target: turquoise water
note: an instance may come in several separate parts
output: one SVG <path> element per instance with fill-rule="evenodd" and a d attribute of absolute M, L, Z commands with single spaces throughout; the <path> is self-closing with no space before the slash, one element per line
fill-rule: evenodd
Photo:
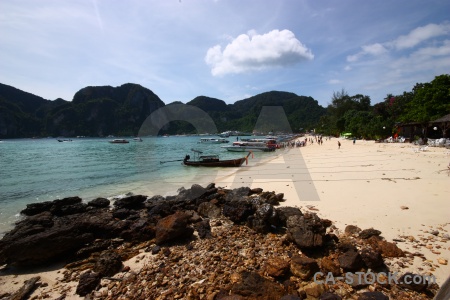
<path fill-rule="evenodd" d="M 72 142 L 59 142 L 55 139 L 29 139 L 5 140 L 0 142 L 0 236 L 12 226 L 19 218 L 18 213 L 29 203 L 46 201 L 71 196 L 79 196 L 86 201 L 99 197 L 116 197 L 129 193 L 151 195 L 173 195 L 181 187 L 189 187 L 194 183 L 205 185 L 215 179 L 219 171 L 217 168 L 196 168 L 183 166 L 180 161 L 161 163 L 166 161 L 181 160 L 187 153 L 193 157 L 192 148 L 202 150 L 206 154 L 219 154 L 221 159 L 242 157 L 243 153 L 233 153 L 221 148 L 222 144 L 198 144 L 199 136 L 166 137 L 145 137 L 142 142 L 136 142 L 129 138 L 130 144 L 110 144 L 106 138 L 88 138 L 72 139 Z M 264 153 L 255 155 L 271 155 Z"/>

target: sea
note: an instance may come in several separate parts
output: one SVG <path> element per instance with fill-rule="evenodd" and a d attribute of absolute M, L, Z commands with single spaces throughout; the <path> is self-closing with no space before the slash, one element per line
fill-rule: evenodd
<path fill-rule="evenodd" d="M 236 168 L 212 168 L 190 167 L 182 165 L 182 159 L 188 154 L 193 158 L 195 154 L 192 150 L 203 151 L 202 155 L 218 154 L 221 160 L 242 157 L 244 153 L 229 152 L 220 147 L 227 144 L 211 144 L 199 143 L 200 139 L 209 136 L 170 136 L 168 137 L 142 137 L 142 142 L 135 141 L 129 137 L 124 139 L 130 140 L 129 144 L 113 144 L 108 142 L 113 138 L 74 138 L 61 142 L 54 138 L 36 139 L 9 139 L 0 141 L 0 237 L 13 228 L 14 223 L 21 219 L 20 211 L 26 208 L 27 204 L 65 198 L 63 197 L 79 196 L 86 202 L 99 197 L 107 198 L 112 200 L 134 194 L 140 194 L 149 196 L 160 195 L 164 196 L 175 195 L 180 188 L 188 188 L 195 183 L 205 186 L 216 179 L 218 175 L 223 176 L 236 171 Z M 254 156 L 269 156 L 275 154 L 258 152 Z M 229 137 L 231 144 L 237 137 Z"/>

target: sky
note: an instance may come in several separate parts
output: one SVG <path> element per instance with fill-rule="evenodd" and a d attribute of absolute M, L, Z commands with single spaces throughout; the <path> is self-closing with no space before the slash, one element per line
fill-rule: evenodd
<path fill-rule="evenodd" d="M 323 106 L 330 104 L 333 93 L 344 90 L 350 95 L 362 94 L 370 96 L 372 104 L 383 101 L 387 94 L 397 95 L 412 89 L 416 83 L 430 82 L 438 75 L 450 73 L 450 0 L 403 0 L 381 1 L 346 0 L 154 0 L 0 0 L 0 82 L 50 100 L 61 98 L 71 101 L 76 92 L 87 86 L 119 86 L 126 83 L 136 83 L 150 89 L 167 104 L 177 100 L 186 103 L 201 95 L 223 100 L 228 104 L 268 91 L 284 91 L 312 97 Z"/>

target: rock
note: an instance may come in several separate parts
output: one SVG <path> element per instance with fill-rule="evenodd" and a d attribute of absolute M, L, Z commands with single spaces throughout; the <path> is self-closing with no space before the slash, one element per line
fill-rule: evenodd
<path fill-rule="evenodd" d="M 403 251 L 399 248 L 398 248 L 396 244 L 385 241 L 376 236 L 372 236 L 372 237 L 366 240 L 371 247 L 376 250 L 381 252 L 382 256 L 385 257 L 404 257 L 405 255 Z"/>
<path fill-rule="evenodd" d="M 325 289 L 323 284 L 319 284 L 315 282 L 311 282 L 299 290 L 303 290 L 309 297 L 306 299 L 308 299 L 311 297 L 315 299 L 316 299 L 322 295 L 323 294 Z"/>
<path fill-rule="evenodd" d="M 438 230 L 434 230 L 429 233 L 435 236 L 438 236 L 439 232 Z"/>
<path fill-rule="evenodd" d="M 340 296 L 333 293 L 327 292 L 323 293 L 319 298 L 319 300 L 341 300 L 342 298 Z"/>
<path fill-rule="evenodd" d="M 110 246 L 111 246 L 111 241 L 109 240 L 95 240 L 93 243 L 87 246 L 82 248 L 76 252 L 77 257 L 87 257 L 91 254 L 95 252 L 99 252 L 105 250 Z"/>
<path fill-rule="evenodd" d="M 263 192 L 263 189 L 261 188 L 254 188 L 250 190 L 250 194 L 259 194 Z"/>
<path fill-rule="evenodd" d="M 358 300 L 389 300 L 389 297 L 385 295 L 381 292 L 376 291 L 374 292 L 365 292 L 361 294 L 358 298 Z"/>
<path fill-rule="evenodd" d="M 97 198 L 88 202 L 88 206 L 91 206 L 97 208 L 104 208 L 109 207 L 110 203 L 110 201 L 108 199 L 104 198 Z"/>
<path fill-rule="evenodd" d="M 183 212 L 179 211 L 174 214 L 168 216 L 158 221 L 156 228 L 156 244 L 160 245 L 163 243 L 174 240 L 180 238 L 188 238 L 192 236 L 194 229 L 188 226 L 188 221 L 190 216 Z"/>
<path fill-rule="evenodd" d="M 270 276 L 273 277 L 280 277 L 285 275 L 289 269 L 290 265 L 289 261 L 287 261 L 281 258 L 277 257 L 272 257 L 274 258 L 269 258 L 266 262 L 265 269 L 265 273 Z"/>
<path fill-rule="evenodd" d="M 148 213 L 150 216 L 165 217 L 171 214 L 172 214 L 171 206 L 169 202 L 165 201 L 160 201 L 162 202 L 152 203 L 147 203 L 144 205 L 148 208 Z"/>
<path fill-rule="evenodd" d="M 94 266 L 93 271 L 103 276 L 111 277 L 117 273 L 121 270 L 123 266 L 122 264 L 122 260 L 119 254 L 113 250 L 108 250 L 101 253 Z"/>
<path fill-rule="evenodd" d="M 53 215 L 58 216 L 64 216 L 68 215 L 77 214 L 85 212 L 88 206 L 84 203 L 75 203 L 77 204 L 59 206 L 55 205 L 50 208 L 50 211 Z"/>
<path fill-rule="evenodd" d="M 439 264 L 443 265 L 447 265 L 448 264 L 448 260 L 443 258 L 438 258 L 437 260 Z"/>
<path fill-rule="evenodd" d="M 123 220 L 129 217 L 135 212 L 129 209 L 123 208 L 119 208 L 121 209 L 114 210 L 112 214 L 113 214 L 113 217 L 118 219 Z"/>
<path fill-rule="evenodd" d="M 218 206 L 210 202 L 202 202 L 198 207 L 197 211 L 201 216 L 209 218 L 216 218 L 220 217 L 221 213 L 221 208 Z"/>
<path fill-rule="evenodd" d="M 323 257 L 320 263 L 320 266 L 324 274 L 326 274 L 330 272 L 335 276 L 338 276 L 340 273 L 340 266 L 337 258 L 337 254 L 332 254 L 332 255 L 325 257 Z"/>
<path fill-rule="evenodd" d="M 326 225 L 328 225 L 327 221 L 325 225 L 322 221 L 315 213 L 309 213 L 302 216 L 297 215 L 291 216 L 287 219 L 287 227 L 290 239 L 294 241 L 297 246 L 302 249 L 302 248 L 306 249 L 310 248 L 321 247 L 324 245 L 324 238 L 326 231 Z"/>
<path fill-rule="evenodd" d="M 374 250 L 369 248 L 366 248 L 362 249 L 360 254 L 364 263 L 367 267 L 372 269 L 376 269 L 384 265 L 384 262 L 380 251 Z"/>
<path fill-rule="evenodd" d="M 25 281 L 24 282 L 23 286 L 17 291 L 9 297 L 6 297 L 7 300 L 22 300 L 28 299 L 30 295 L 35 289 L 38 285 L 38 281 L 40 280 L 40 276 L 36 276 L 29 279 Z M 0 298 L 4 300 L 3 295 L 0 295 Z"/>
<path fill-rule="evenodd" d="M 244 199 L 250 195 L 251 193 L 251 192 L 250 188 L 246 187 L 239 187 L 241 188 L 234 189 L 227 194 L 225 200 L 228 202 L 240 201 Z"/>
<path fill-rule="evenodd" d="M 160 246 L 156 245 L 151 249 L 151 253 L 154 255 L 160 252 L 161 248 Z"/>
<path fill-rule="evenodd" d="M 347 225 L 344 230 L 345 234 L 350 235 L 357 235 L 360 231 L 361 233 L 361 229 L 357 226 L 353 225 Z"/>
<path fill-rule="evenodd" d="M 120 199 L 119 199 L 114 202 L 114 206 L 118 209 L 123 208 L 136 210 L 144 208 L 144 202 L 147 198 L 147 196 L 141 195 L 135 195 L 127 197 Z"/>
<path fill-rule="evenodd" d="M 76 290 L 76 294 L 80 295 L 81 296 L 85 296 L 95 289 L 100 283 L 101 278 L 100 274 L 92 272 L 89 272 L 81 274 Z"/>
<path fill-rule="evenodd" d="M 363 239 L 367 239 L 373 236 L 379 236 L 381 233 L 381 231 L 371 228 L 372 229 L 367 229 L 363 230 L 359 233 L 359 237 Z"/>
<path fill-rule="evenodd" d="M 302 300 L 301 298 L 295 295 L 285 295 L 281 298 L 279 299 L 281 300 Z"/>
<path fill-rule="evenodd" d="M 208 219 L 195 223 L 194 228 L 198 233 L 199 237 L 202 239 L 211 237 L 211 227 Z"/>
<path fill-rule="evenodd" d="M 399 207 L 403 210 L 407 210 L 410 208 L 406 206 L 401 206 Z"/>
<path fill-rule="evenodd" d="M 299 256 L 297 255 L 292 257 L 290 267 L 291 273 L 303 280 L 310 280 L 313 276 L 315 273 L 319 271 L 319 267 L 317 263 L 314 259 L 304 256 Z"/>
<path fill-rule="evenodd" d="M 30 234 L 30 228 L 34 228 L 36 220 L 25 219 L 13 230 L 5 235 L 0 242 L 0 264 L 6 263 L 20 265 L 24 266 L 52 262 L 63 257 L 74 253 L 88 244 L 93 242 L 97 238 L 110 238 L 118 236 L 125 224 L 114 220 L 111 213 L 106 210 L 91 210 L 84 213 L 52 218 L 53 226 L 49 227 L 45 227 L 41 225 L 40 230 Z M 45 217 L 45 222 L 49 222 L 48 213 Z"/>
<path fill-rule="evenodd" d="M 245 222 L 246 222 L 248 217 L 254 213 L 254 211 L 251 204 L 246 202 L 240 201 L 235 201 L 223 205 L 222 212 L 223 215 L 235 223 L 238 224 Z"/>
<path fill-rule="evenodd" d="M 364 265 L 364 263 L 361 257 L 358 252 L 353 250 L 349 250 L 339 256 L 338 259 L 340 265 L 344 270 L 349 271 L 357 271 L 361 269 Z"/>
<path fill-rule="evenodd" d="M 29 216 L 35 215 L 45 211 L 59 211 L 62 207 L 67 206 L 78 204 L 82 203 L 82 199 L 78 197 L 66 197 L 68 198 L 59 199 L 52 201 L 48 201 L 44 202 L 27 204 L 27 205 L 26 209 L 22 210 L 21 213 L 22 214 Z"/>
<path fill-rule="evenodd" d="M 280 299 L 284 295 L 284 291 L 282 286 L 265 278 L 254 272 L 243 272 L 241 275 L 241 281 L 233 285 L 231 289 L 231 294 L 242 296 L 247 298 L 244 299 L 259 299 L 263 300 L 276 299 Z"/>
<path fill-rule="evenodd" d="M 423 282 L 423 278 L 425 278 L 421 275 L 415 274 L 408 272 L 407 272 L 398 279 L 398 286 L 399 286 L 406 289 L 412 290 L 417 292 L 421 292 L 425 290 L 428 286 L 428 282 Z M 420 280 L 414 280 L 414 278 L 420 278 Z M 420 283 L 415 283 L 415 281 L 419 282 Z"/>
<path fill-rule="evenodd" d="M 301 216 L 303 215 L 299 208 L 293 207 L 278 207 L 280 208 L 276 208 L 277 213 L 282 226 L 285 227 L 287 227 L 287 219 L 291 216 L 296 216 L 294 215 Z"/>

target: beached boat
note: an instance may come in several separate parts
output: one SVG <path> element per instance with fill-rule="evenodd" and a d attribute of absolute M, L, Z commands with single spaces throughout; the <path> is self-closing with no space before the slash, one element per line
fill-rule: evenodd
<path fill-rule="evenodd" d="M 120 144 L 130 143 L 129 142 L 129 141 L 125 139 L 113 139 L 115 140 L 110 140 L 109 143 Z"/>
<path fill-rule="evenodd" d="M 228 151 L 233 152 L 241 152 L 254 151 L 269 152 L 274 151 L 276 150 L 276 146 L 269 145 L 263 142 L 234 142 L 232 145 L 228 146 L 221 146 Z"/>
<path fill-rule="evenodd" d="M 190 156 L 186 155 L 182 163 L 187 166 L 193 166 L 216 167 L 240 167 L 244 162 L 248 162 L 248 156 L 253 153 L 250 151 L 246 157 L 242 157 L 237 159 L 224 160 L 220 160 L 218 155 L 199 155 L 203 152 L 197 150 L 191 149 L 197 154 L 198 158 L 193 161 L 190 160 Z"/>
<path fill-rule="evenodd" d="M 228 140 L 224 138 L 201 138 L 199 142 L 197 143 L 201 143 L 216 144 L 225 143 L 229 143 L 229 140 Z"/>

